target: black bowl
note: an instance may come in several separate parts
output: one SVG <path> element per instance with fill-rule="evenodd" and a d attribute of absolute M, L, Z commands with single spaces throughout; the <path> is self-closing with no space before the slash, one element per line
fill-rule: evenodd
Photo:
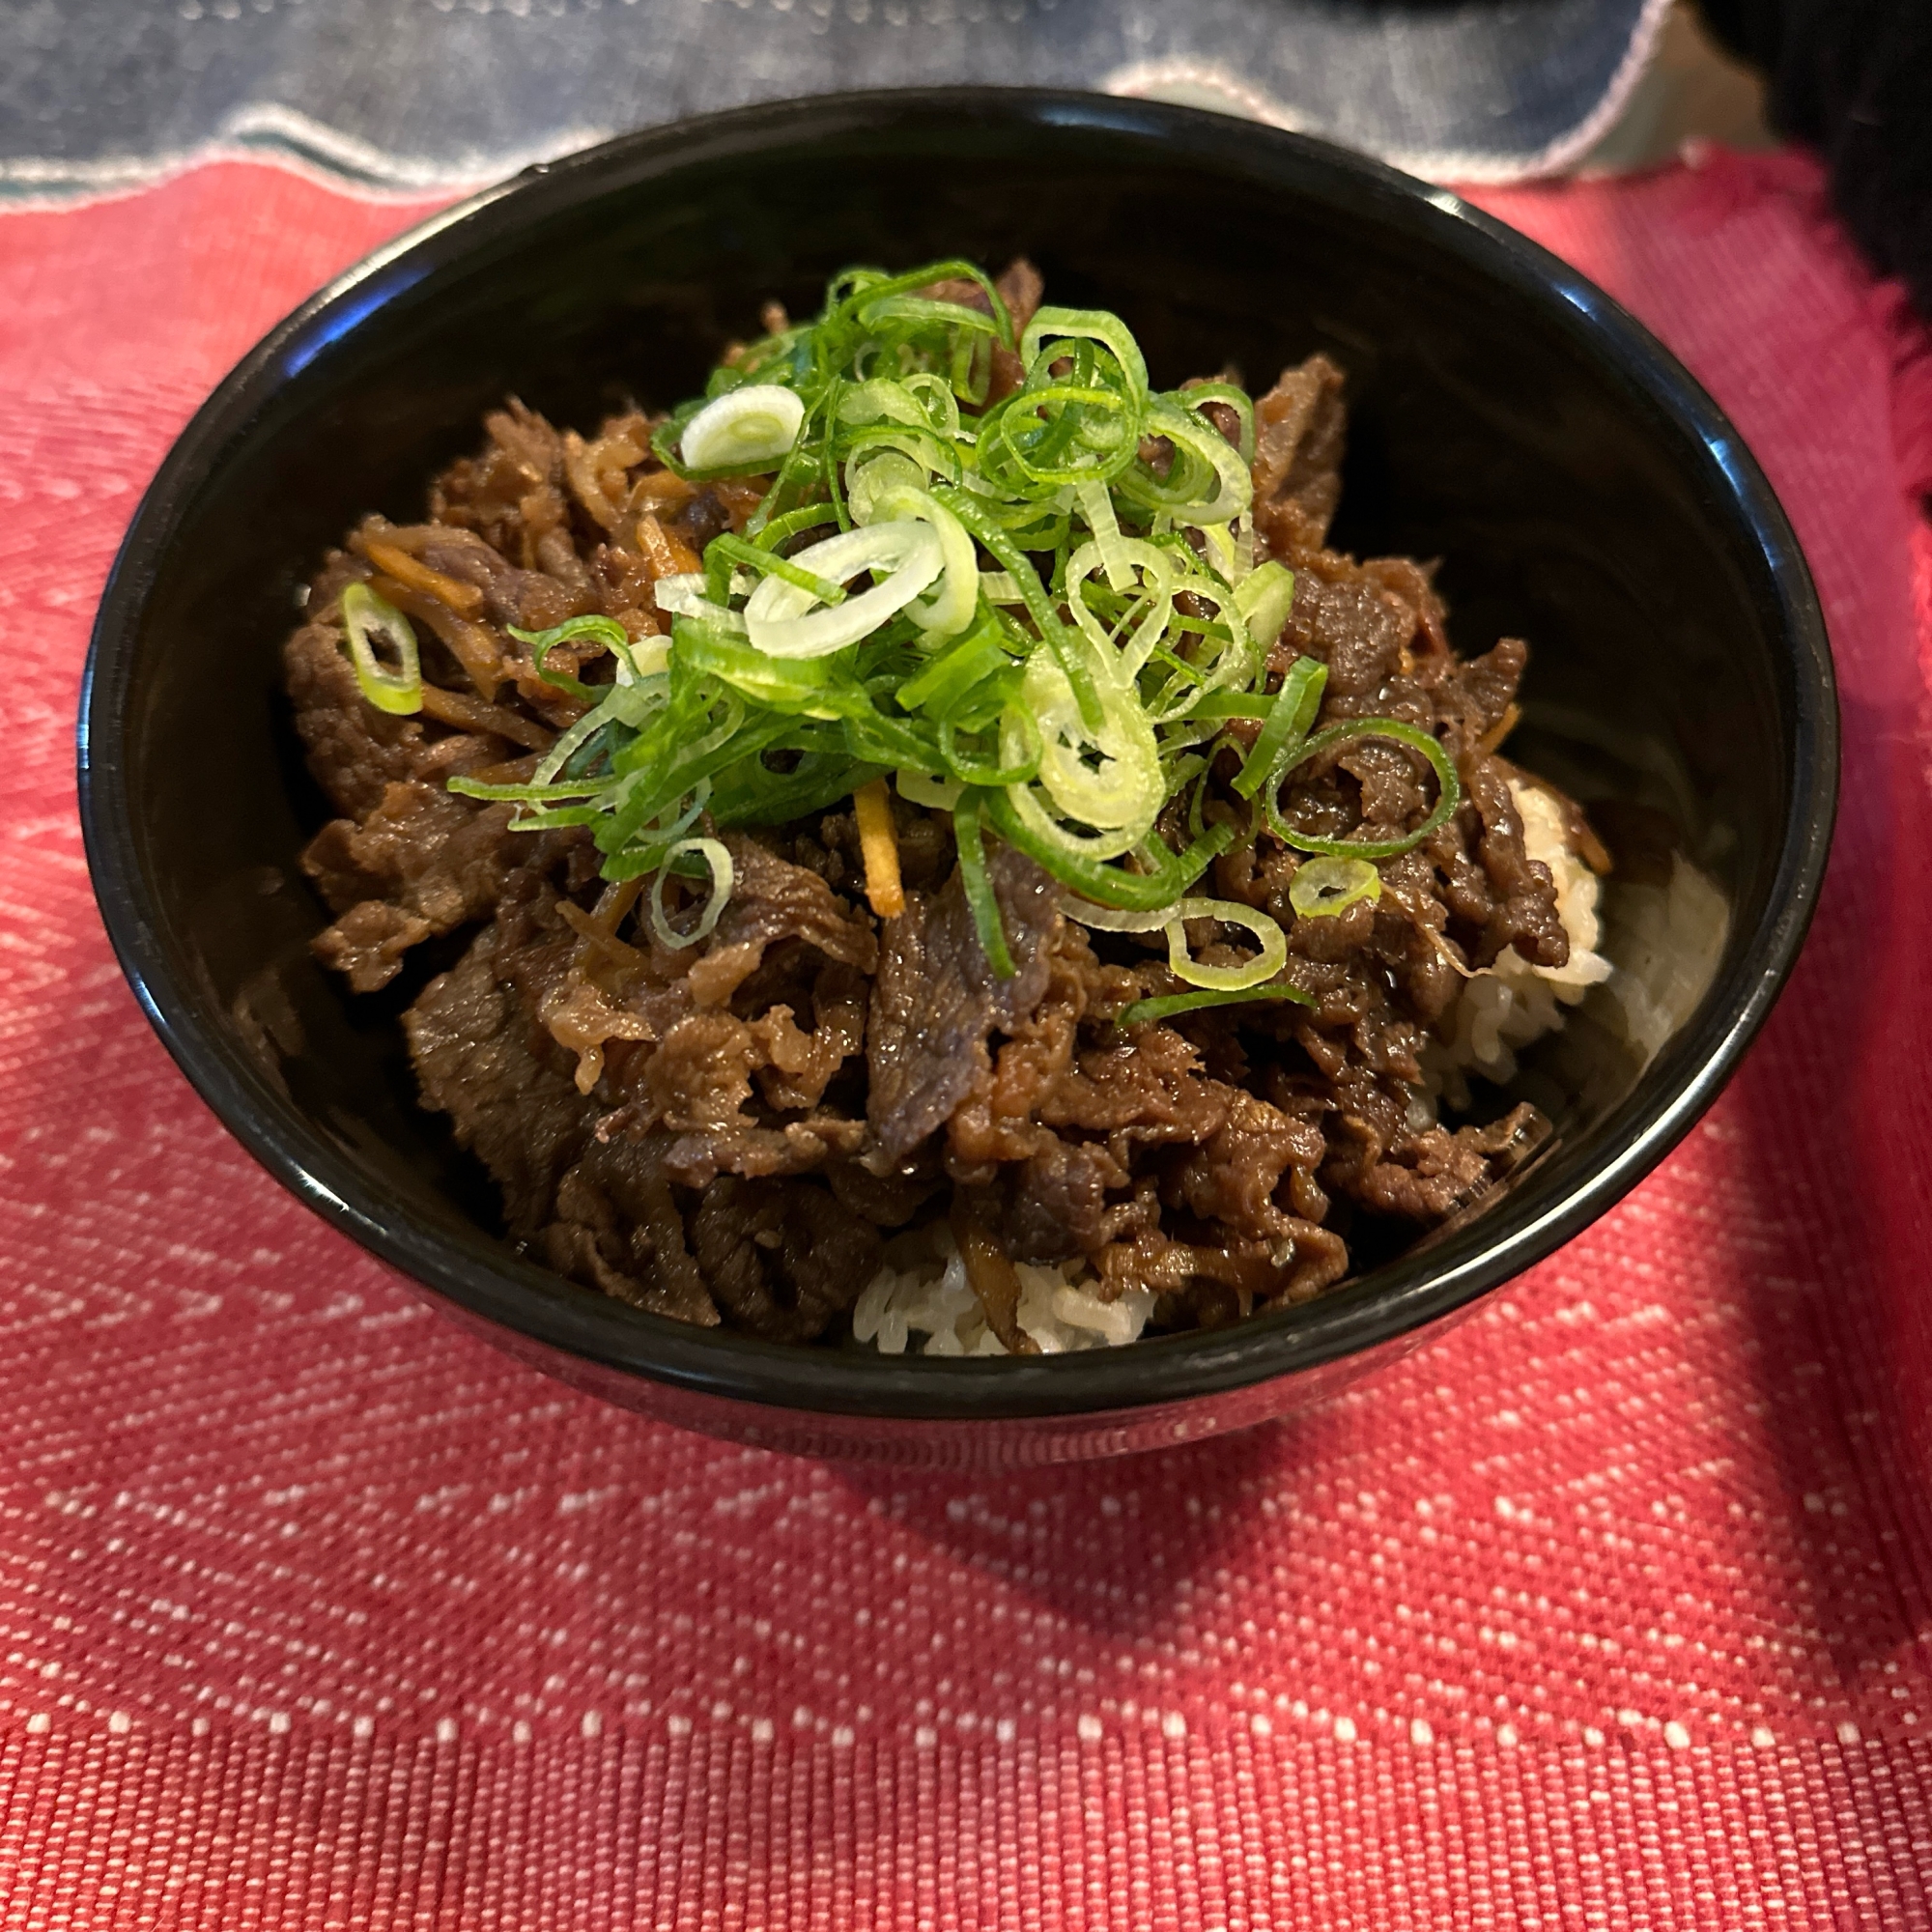
<path fill-rule="evenodd" d="M 1826 632 L 1794 534 L 1748 450 L 1704 392 L 1654 339 L 1582 276 L 1450 194 L 1310 140 L 1180 108 L 1038 92 L 944 91 L 771 105 L 626 138 L 496 187 L 368 259 L 284 322 L 225 380 L 162 465 L 121 552 L 96 626 L 80 727 L 81 811 L 98 895 L 124 969 L 171 1053 L 233 1133 L 299 1198 L 496 1342 L 582 1387 L 684 1423 L 782 1447 L 965 1461 L 1043 1460 L 1140 1447 L 1284 1413 L 1406 1348 L 1599 1216 L 1664 1154 L 1715 1096 L 1776 997 L 1814 907 L 1836 793 L 1836 715 Z M 325 917 L 295 863 L 324 810 L 294 752 L 277 665 L 298 584 L 364 509 L 412 515 L 430 473 L 476 441 L 480 414 L 511 390 L 558 421 L 587 427 L 627 393 L 660 406 L 694 390 L 724 339 L 753 331 L 765 297 L 808 310 L 829 273 L 857 260 L 896 267 L 954 254 L 998 264 L 1025 250 L 1057 299 L 1121 311 L 1164 384 L 1234 361 L 1257 385 L 1318 347 L 1350 371 L 1352 435 L 1339 544 L 1439 558 L 1462 647 L 1521 634 L 1535 648 L 1516 755 L 1594 800 L 1644 808 L 1728 906 L 1727 933 L 1630 932 L 1643 867 L 1610 894 L 1610 948 L 1672 1008 L 1647 1049 L 1631 1045 L 1603 993 L 1529 1058 L 1518 1082 L 1557 1122 L 1548 1152 L 1481 1213 L 1310 1305 L 1230 1328 L 1068 1358 L 944 1362 L 784 1348 L 658 1320 L 558 1280 L 503 1242 L 489 1180 L 416 1102 L 392 998 L 355 1000 L 306 952 Z"/>

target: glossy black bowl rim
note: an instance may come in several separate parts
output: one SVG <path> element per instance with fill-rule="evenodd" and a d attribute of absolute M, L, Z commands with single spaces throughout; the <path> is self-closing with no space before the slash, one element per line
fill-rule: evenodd
<path fill-rule="evenodd" d="M 427 220 L 346 271 L 272 329 L 225 379 L 181 435 L 144 497 L 111 571 L 90 645 L 77 734 L 80 817 L 97 895 L 121 966 L 160 1038 L 196 1090 L 257 1160 L 299 1199 L 370 1252 L 482 1321 L 585 1362 L 699 1394 L 809 1413 L 936 1421 L 1089 1416 L 1215 1396 L 1371 1349 L 1451 1314 L 1547 1256 L 1612 1206 L 1663 1157 L 1717 1096 L 1772 1007 L 1796 958 L 1822 886 L 1836 803 L 1838 738 L 1835 691 L 1825 623 L 1795 533 L 1756 461 L 1713 400 L 1667 350 L 1608 296 L 1555 256 L 1445 190 L 1310 138 L 1189 108 L 1049 90 L 961 88 L 895 91 L 770 103 L 634 133 L 527 171 Z M 1302 1307 L 1228 1328 L 1065 1356 L 984 1361 L 884 1357 L 862 1350 L 798 1350 L 653 1317 L 559 1281 L 484 1233 L 417 1222 L 277 1093 L 162 942 L 158 901 L 142 870 L 120 750 L 128 725 L 141 611 L 187 504 L 280 386 L 427 274 L 611 188 L 809 140 L 869 135 L 944 119 L 1024 132 L 1085 128 L 1160 145 L 1177 161 L 1271 177 L 1422 237 L 1531 301 L 1664 428 L 1676 428 L 1776 604 L 1794 713 L 1796 781 L 1767 917 L 1709 1010 L 1647 1070 L 1631 1099 L 1594 1132 L 1595 1150 L 1559 1196 L 1533 1212 L 1510 1196 L 1447 1238 Z"/>

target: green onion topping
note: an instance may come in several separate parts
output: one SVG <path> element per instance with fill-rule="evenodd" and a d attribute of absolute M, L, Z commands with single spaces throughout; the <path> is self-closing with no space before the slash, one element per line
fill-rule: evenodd
<path fill-rule="evenodd" d="M 421 711 L 422 688 L 416 637 L 408 617 L 359 580 L 347 585 L 341 593 L 340 608 L 355 673 L 363 696 L 376 708 L 393 715 L 412 715 Z M 385 639 L 398 662 L 395 669 L 387 668 L 376 656 L 375 643 L 378 639 Z"/>
<path fill-rule="evenodd" d="M 1346 721 L 1301 743 L 1271 774 L 1263 797 L 1270 828 L 1280 839 L 1296 849 L 1338 858 L 1380 859 L 1404 854 L 1430 838 L 1461 805 L 1462 787 L 1456 768 L 1437 739 L 1412 725 L 1391 719 L 1371 718 Z M 1279 785 L 1290 771 L 1352 740 L 1378 737 L 1391 740 L 1420 753 L 1435 775 L 1438 793 L 1435 808 L 1415 830 L 1390 839 L 1329 838 L 1304 833 L 1285 822 L 1279 808 Z"/>
<path fill-rule="evenodd" d="M 1300 866 L 1290 884 L 1289 898 L 1298 918 L 1333 917 L 1365 900 L 1373 905 L 1381 898 L 1381 876 L 1374 864 L 1358 858 L 1317 857 Z"/>
<path fill-rule="evenodd" d="M 720 840 L 707 838 L 679 838 L 665 849 L 662 866 L 649 891 L 649 919 L 656 937 L 669 949 L 687 948 L 711 935 L 727 901 L 734 880 L 734 866 L 728 851 Z M 710 871 L 712 884 L 698 921 L 691 930 L 681 933 L 670 925 L 664 907 L 664 890 L 667 879 L 686 856 L 703 860 Z"/>
<path fill-rule="evenodd" d="M 540 677 L 587 706 L 522 785 L 451 780 L 468 796 L 515 801 L 519 829 L 589 826 L 609 880 L 656 875 L 647 907 L 660 941 L 688 946 L 713 929 L 732 888 L 730 859 L 710 829 L 784 822 L 829 807 L 886 774 L 912 802 L 953 813 L 964 890 L 988 961 L 1001 976 L 1014 971 L 984 851 L 988 832 L 1031 856 L 1068 892 L 1071 916 L 1107 927 L 1166 932 L 1171 969 L 1198 990 L 1134 1004 L 1123 1023 L 1230 1001 L 1309 997 L 1280 981 L 1287 943 L 1276 922 L 1239 903 L 1187 896 L 1214 858 L 1245 834 L 1207 816 L 1210 779 L 1233 748 L 1232 790 L 1287 844 L 1314 855 L 1290 891 L 1298 914 L 1321 917 L 1380 892 L 1373 863 L 1426 839 L 1461 803 L 1456 770 L 1435 737 L 1392 719 L 1350 720 L 1314 735 L 1327 671 L 1309 657 L 1269 667 L 1292 612 L 1295 578 L 1280 562 L 1254 563 L 1252 401 L 1223 381 L 1156 391 L 1138 343 L 1120 318 L 1097 310 L 1042 307 L 1018 336 L 999 291 L 973 264 L 944 261 L 895 275 L 855 268 L 833 279 L 818 316 L 742 349 L 655 432 L 657 459 L 691 482 L 758 474 L 770 480 L 742 530 L 712 539 L 697 571 L 654 585 L 669 637 L 632 640 L 611 618 L 584 617 L 522 639 Z M 1434 809 L 1416 831 L 1380 840 L 1314 838 L 1283 815 L 1282 784 L 1309 762 L 1362 737 L 1394 741 L 1428 761 L 1438 784 Z M 393 712 L 420 708 L 414 639 L 406 618 L 358 583 L 342 598 L 351 651 L 369 699 Z M 1259 949 L 1236 965 L 1194 960 L 1185 923 L 1209 918 L 1252 935 Z M 673 929 L 662 908 L 668 871 L 711 879 L 696 925 Z M 615 656 L 614 681 L 598 684 L 547 668 L 549 652 L 569 642 Z M 993 401 L 993 373 L 1017 357 L 1018 384 Z M 385 636 L 401 670 L 377 663 L 376 636 Z"/>
<path fill-rule="evenodd" d="M 1286 1000 L 1311 1008 L 1319 1005 L 1313 996 L 1286 982 L 1274 982 L 1233 991 L 1208 989 L 1155 997 L 1132 1003 L 1116 1016 L 1116 1026 L 1122 1028 L 1157 1021 L 1175 1014 L 1217 1006 L 1241 1004 L 1267 999 Z"/>

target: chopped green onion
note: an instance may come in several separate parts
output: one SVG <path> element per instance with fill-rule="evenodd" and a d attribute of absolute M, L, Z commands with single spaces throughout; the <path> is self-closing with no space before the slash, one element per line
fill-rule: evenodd
<path fill-rule="evenodd" d="M 867 571 L 884 572 L 884 582 L 838 605 L 828 605 L 813 591 L 784 578 L 769 575 L 753 590 L 744 610 L 744 621 L 753 645 L 775 657 L 809 658 L 829 655 L 864 639 L 921 593 L 940 575 L 945 563 L 943 545 L 930 524 L 905 520 L 856 528 L 814 544 L 794 558 L 795 573 L 834 583 Z"/>
<path fill-rule="evenodd" d="M 857 267 L 833 278 L 817 317 L 745 347 L 653 433 L 653 452 L 675 474 L 697 481 L 764 473 L 771 481 L 741 529 L 713 537 L 697 571 L 657 579 L 652 595 L 672 635 L 632 642 L 618 621 L 592 614 L 518 638 L 530 647 L 537 675 L 586 707 L 519 785 L 452 780 L 463 795 L 515 804 L 514 829 L 588 826 L 607 879 L 655 877 L 651 927 L 666 944 L 693 945 L 713 929 L 732 888 L 729 862 L 709 827 L 777 825 L 822 810 L 888 773 L 907 799 L 954 815 L 963 883 L 986 957 L 1003 977 L 1014 970 L 984 847 L 994 834 L 1036 861 L 1101 924 L 1166 929 L 1172 969 L 1200 987 L 1166 1012 L 1236 998 L 1307 997 L 1275 984 L 1287 945 L 1278 924 L 1235 903 L 1186 896 L 1236 829 L 1207 820 L 1210 778 L 1236 718 L 1260 724 L 1233 785 L 1291 845 L 1353 865 L 1419 842 L 1457 807 L 1461 788 L 1439 745 L 1393 720 L 1352 721 L 1311 739 L 1326 671 L 1300 658 L 1269 695 L 1266 663 L 1290 617 L 1295 580 L 1281 563 L 1256 563 L 1252 507 L 1253 403 L 1230 382 L 1155 393 L 1133 332 L 1106 312 L 1042 307 L 1016 342 L 1011 315 L 981 270 L 951 261 L 892 274 Z M 1381 735 L 1421 753 L 1440 788 L 1427 824 L 1401 841 L 1314 840 L 1284 823 L 1279 791 L 1292 771 L 1349 738 Z M 421 685 L 408 620 L 358 585 L 342 600 L 358 682 L 384 710 L 416 710 Z M 1236 966 L 1200 966 L 1187 954 L 1185 920 L 1209 915 L 1252 931 L 1261 949 Z M 710 875 L 696 928 L 673 934 L 662 912 L 666 871 Z M 617 675 L 606 686 L 549 668 L 550 653 L 571 642 L 611 651 Z M 989 406 L 995 345 L 1018 352 L 1019 386 Z M 1188 830 L 1182 851 L 1155 833 L 1165 811 Z M 959 302 L 934 287 L 952 281 L 980 292 Z M 1305 898 L 1322 875 L 1313 863 L 1298 875 Z M 377 661 L 379 634 L 402 669 Z M 1234 411 L 1238 448 L 1220 428 Z"/>
<path fill-rule="evenodd" d="M 979 575 L 973 537 L 952 511 L 921 488 L 898 486 L 871 495 L 861 522 L 908 519 L 929 526 L 938 538 L 944 564 L 939 589 L 928 599 L 911 606 L 907 612 L 930 640 L 960 634 L 971 623 L 978 606 Z"/>
<path fill-rule="evenodd" d="M 836 606 L 844 602 L 847 594 L 842 585 L 819 576 L 757 544 L 726 532 L 719 535 L 707 546 L 705 556 L 708 579 L 713 556 L 727 562 L 740 563 L 757 573 L 779 578 L 825 605 Z"/>
<path fill-rule="evenodd" d="M 422 689 L 417 641 L 409 617 L 359 580 L 347 585 L 341 593 L 340 607 L 355 674 L 363 696 L 375 708 L 393 715 L 412 715 L 421 711 Z M 373 640 L 379 634 L 387 639 L 399 662 L 395 671 L 384 668 L 376 658 Z"/>
<path fill-rule="evenodd" d="M 727 848 L 718 839 L 701 837 L 678 839 L 664 850 L 660 868 L 649 893 L 649 916 L 653 932 L 664 945 L 674 950 L 689 947 L 709 936 L 715 928 L 734 884 L 734 866 Z M 677 860 L 688 853 L 704 860 L 711 873 L 711 885 L 706 903 L 696 925 L 688 932 L 680 933 L 670 926 L 662 902 L 665 883 Z"/>
<path fill-rule="evenodd" d="M 753 537 L 761 534 L 768 521 L 781 510 L 795 492 L 809 487 L 808 479 L 814 470 L 822 470 L 822 462 L 815 462 L 809 440 L 802 435 L 780 465 L 773 484 L 746 525 L 746 533 Z M 770 465 L 738 465 L 728 471 L 706 472 L 712 474 L 752 474 Z M 652 446 L 662 455 L 665 431 L 661 429 Z"/>
<path fill-rule="evenodd" d="M 788 659 L 774 657 L 740 637 L 700 621 L 679 619 L 674 632 L 674 648 L 681 666 L 719 677 L 751 701 L 810 716 L 825 716 L 833 695 L 834 671 L 827 658 Z"/>
<path fill-rule="evenodd" d="M 1166 926 L 1171 972 L 1191 984 L 1215 990 L 1238 991 L 1273 978 L 1287 963 L 1287 938 L 1277 921 L 1235 901 L 1187 897 L 1173 907 L 1174 917 Z M 1186 920 L 1208 918 L 1247 927 L 1261 944 L 1261 952 L 1252 959 L 1231 968 L 1195 962 L 1187 951 Z"/>
<path fill-rule="evenodd" d="M 1090 665 L 1060 619 L 1037 576 L 1015 542 L 968 493 L 949 491 L 935 496 L 995 558 L 1018 587 L 1022 601 L 1041 636 L 1058 658 L 1076 697 L 1083 722 L 1091 729 L 1099 730 L 1104 720 Z"/>
<path fill-rule="evenodd" d="M 1252 480 L 1246 465 L 1214 427 L 1168 398 L 1154 398 L 1147 412 L 1146 433 L 1168 440 L 1176 454 L 1168 478 L 1163 480 L 1144 462 L 1136 462 L 1120 476 L 1118 487 L 1131 502 L 1170 515 L 1176 522 L 1199 526 L 1225 524 L 1245 513 L 1252 505 Z"/>
<path fill-rule="evenodd" d="M 1159 646 L 1175 617 L 1174 597 L 1177 580 L 1170 554 L 1152 544 L 1120 537 L 1117 531 L 1110 550 L 1097 539 L 1074 551 L 1067 558 L 1062 587 L 1074 622 L 1106 660 L 1118 660 L 1118 668 L 1124 677 L 1136 677 Z M 1088 587 L 1095 567 L 1107 570 L 1108 588 Z M 1111 629 L 1103 629 L 1096 607 L 1117 616 Z"/>
<path fill-rule="evenodd" d="M 1079 310 L 1044 304 L 1037 310 L 1019 345 L 1020 355 L 1030 366 L 1045 355 L 1050 361 L 1057 353 L 1057 344 L 1087 338 L 1098 342 L 1112 354 L 1132 394 L 1144 401 L 1148 394 L 1148 372 L 1138 342 L 1118 317 L 1101 310 Z"/>
<path fill-rule="evenodd" d="M 1061 911 L 1065 917 L 1093 928 L 1117 933 L 1135 934 L 1160 930 L 1177 915 L 1173 903 L 1151 909 L 1129 909 L 1094 903 L 1070 894 L 1063 894 L 1059 902 Z"/>
<path fill-rule="evenodd" d="M 943 716 L 968 692 L 987 677 L 1009 668 L 1012 662 L 997 625 L 984 624 L 931 659 L 923 669 L 900 685 L 895 699 L 907 711 L 925 710 Z"/>
<path fill-rule="evenodd" d="M 654 600 L 659 611 L 670 615 L 696 617 L 725 627 L 742 631 L 745 627 L 745 617 L 705 593 L 710 587 L 706 573 L 687 573 L 659 578 L 653 586 Z"/>
<path fill-rule="evenodd" d="M 715 821 L 724 828 L 778 824 L 823 811 L 882 774 L 883 766 L 851 758 L 840 752 L 817 751 L 806 753 L 790 772 L 776 772 L 765 766 L 760 753 L 724 769 L 717 779 L 711 808 Z"/>
<path fill-rule="evenodd" d="M 693 473 L 776 463 L 792 449 L 805 417 L 804 401 L 790 388 L 759 384 L 720 396 L 698 412 L 681 431 L 680 453 L 685 469 Z"/>
<path fill-rule="evenodd" d="M 1340 858 L 1382 859 L 1409 851 L 1433 835 L 1461 806 L 1462 785 L 1454 764 L 1435 736 L 1399 720 L 1372 718 L 1346 721 L 1308 739 L 1272 776 L 1263 795 L 1270 829 L 1286 843 L 1298 850 Z M 1438 794 L 1435 808 L 1414 831 L 1387 840 L 1331 839 L 1303 833 L 1284 822 L 1279 810 L 1279 785 L 1291 770 L 1344 744 L 1363 737 L 1384 737 L 1421 753 L 1437 779 Z"/>
<path fill-rule="evenodd" d="M 1002 915 L 985 858 L 980 811 L 983 794 L 971 788 L 962 793 L 952 811 L 961 882 L 982 950 L 997 979 L 1013 979 L 1017 973 L 1008 943 Z"/>
<path fill-rule="evenodd" d="M 1014 495 L 1036 497 L 1060 485 L 1113 478 L 1135 461 L 1149 412 L 1147 373 L 1139 346 L 1120 319 L 1100 311 L 1079 311 L 1046 306 L 1037 311 L 1023 339 L 1020 352 L 1029 368 L 1019 389 L 983 415 L 977 440 L 980 471 Z"/>
<path fill-rule="evenodd" d="M 1276 920 L 1236 901 L 1189 897 L 1151 911 L 1125 911 L 1063 895 L 1061 911 L 1081 923 L 1110 931 L 1129 933 L 1162 929 L 1167 937 L 1171 971 L 1193 985 L 1236 992 L 1275 977 L 1287 963 L 1287 938 Z M 1246 927 L 1262 945 L 1255 957 L 1232 968 L 1195 962 L 1187 951 L 1186 921 L 1210 919 Z"/>
<path fill-rule="evenodd" d="M 1135 1002 L 1117 1014 L 1115 1026 L 1122 1028 L 1158 1021 L 1179 1013 L 1226 1005 L 1243 1004 L 1261 1000 L 1285 1000 L 1312 1008 L 1319 1004 L 1313 996 L 1286 982 L 1274 982 L 1235 990 L 1203 989 L 1180 994 L 1158 996 Z"/>
<path fill-rule="evenodd" d="M 1076 497 L 1091 528 L 1110 585 L 1116 592 L 1124 593 L 1133 587 L 1133 578 L 1110 495 L 1104 483 L 1089 478 L 1076 486 Z"/>
<path fill-rule="evenodd" d="M 1060 815 L 1083 825 L 1124 836 L 1123 850 L 1139 842 L 1151 829 L 1166 797 L 1153 730 L 1135 691 L 1097 668 L 1093 679 L 1102 711 L 1098 726 L 1089 729 L 1069 680 L 1054 659 L 1042 651 L 1028 661 L 1022 687 L 1022 708 L 1037 724 L 1041 738 L 1038 782 Z"/>
<path fill-rule="evenodd" d="M 1190 383 L 1175 393 L 1175 401 L 1187 410 L 1200 411 L 1209 402 L 1221 403 L 1234 409 L 1239 421 L 1238 452 L 1243 463 L 1252 466 L 1256 451 L 1255 412 L 1253 400 L 1234 383 L 1221 381 Z"/>
<path fill-rule="evenodd" d="M 1326 666 L 1302 656 L 1286 672 L 1267 718 L 1232 786 L 1240 797 L 1252 799 L 1269 778 L 1285 768 L 1318 714 L 1327 676 Z"/>
<path fill-rule="evenodd" d="M 1181 896 L 1217 856 L 1235 841 L 1235 831 L 1225 824 L 1211 827 L 1180 854 L 1166 852 L 1157 857 L 1148 857 L 1145 846 L 1136 856 L 1144 859 L 1146 869 L 1131 873 L 1098 861 L 1064 840 L 1045 836 L 1014 808 L 1014 792 L 989 788 L 978 794 L 985 814 L 1001 837 L 1033 859 L 1061 883 L 1096 904 L 1145 910 L 1167 906 Z"/>
<path fill-rule="evenodd" d="M 457 776 L 448 781 L 448 789 L 461 795 L 491 802 L 510 801 L 541 804 L 561 801 L 575 801 L 593 796 L 609 781 L 600 776 L 580 781 L 490 783 L 465 776 Z"/>
<path fill-rule="evenodd" d="M 1365 900 L 1372 904 L 1380 900 L 1382 886 L 1379 871 L 1374 864 L 1359 858 L 1316 857 L 1299 867 L 1290 884 L 1290 903 L 1299 918 L 1333 917 Z"/>
<path fill-rule="evenodd" d="M 1003 717 L 999 756 L 1007 761 L 1003 764 L 985 764 L 958 745 L 958 727 L 951 717 L 940 720 L 937 734 L 941 755 L 948 771 L 960 782 L 977 786 L 1013 788 L 1027 784 L 1038 772 L 1042 744 L 1037 724 L 1019 711 L 1009 711 Z"/>
<path fill-rule="evenodd" d="M 1276 699 L 1272 696 L 1252 692 L 1245 693 L 1222 691 L 1206 695 L 1188 710 L 1187 720 L 1210 726 L 1222 721 L 1236 718 L 1266 722 L 1273 714 Z M 1199 734 L 1204 737 L 1212 734 L 1210 730 Z"/>
<path fill-rule="evenodd" d="M 842 282 L 851 282 L 853 291 L 840 299 L 867 328 L 876 328 L 892 298 L 904 296 L 949 281 L 966 280 L 976 284 L 988 300 L 995 333 L 1009 347 L 1015 346 L 1010 315 L 997 286 L 979 266 L 963 259 L 951 259 L 888 277 L 873 270 L 849 270 L 828 289 L 828 313 L 833 313 L 834 293 Z M 983 327 L 987 318 L 961 305 L 927 299 L 926 307 L 943 312 L 943 319 L 953 319 L 953 326 Z"/>
<path fill-rule="evenodd" d="M 573 696 L 593 704 L 609 694 L 587 685 L 576 677 L 545 669 L 545 660 L 552 649 L 582 639 L 599 643 L 636 669 L 627 631 L 615 620 L 602 615 L 585 615 L 569 619 L 548 630 L 534 633 L 507 625 L 508 635 L 530 647 L 537 677 Z"/>
<path fill-rule="evenodd" d="M 960 781 L 943 779 L 927 774 L 901 769 L 895 776 L 895 784 L 900 795 L 911 803 L 931 809 L 953 811 L 965 787 Z"/>
<path fill-rule="evenodd" d="M 805 530 L 838 522 L 838 513 L 834 504 L 828 501 L 808 504 L 800 508 L 770 519 L 761 526 L 755 539 L 757 548 L 768 551 Z"/>
<path fill-rule="evenodd" d="M 1273 647 L 1291 612 L 1295 587 L 1294 574 L 1277 561 L 1261 564 L 1243 579 L 1236 591 L 1236 605 L 1253 639 L 1264 653 Z"/>

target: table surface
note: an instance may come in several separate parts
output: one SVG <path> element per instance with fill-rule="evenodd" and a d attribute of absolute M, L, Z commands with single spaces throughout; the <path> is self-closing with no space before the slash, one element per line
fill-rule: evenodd
<path fill-rule="evenodd" d="M 0 1926 L 1932 1926 L 1932 1209 L 1928 1209 L 1932 727 L 1932 362 L 1890 289 L 1871 286 L 1828 221 L 1816 170 L 1796 157 L 1712 156 L 1633 179 L 1489 193 L 1488 204 L 1591 272 L 1660 330 L 1730 410 L 1793 513 L 1828 611 L 1844 700 L 1845 801 L 1822 912 L 1792 988 L 1731 1089 L 1672 1158 L 1614 1212 L 1434 1347 L 1302 1422 L 1118 1464 L 972 1480 L 804 1463 L 679 1435 L 549 1384 L 455 1331 L 255 1171 L 175 1074 L 117 975 L 90 898 L 74 815 L 71 728 L 89 619 L 117 540 L 167 442 L 227 365 L 300 295 L 418 212 L 253 162 L 206 165 L 124 198 L 0 216 L 0 611 L 13 650 L 0 820 Z"/>

